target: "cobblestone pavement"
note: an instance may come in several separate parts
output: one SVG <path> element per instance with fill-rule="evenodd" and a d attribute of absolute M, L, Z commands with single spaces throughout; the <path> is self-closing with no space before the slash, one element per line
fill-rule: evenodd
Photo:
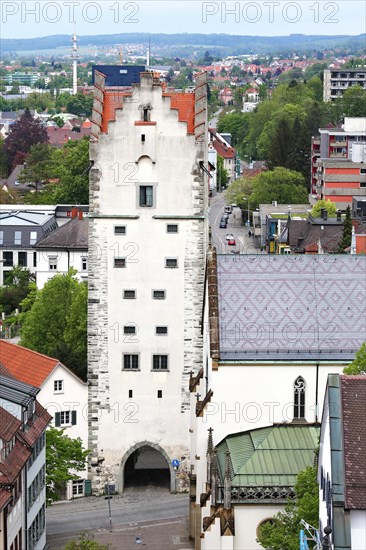
<path fill-rule="evenodd" d="M 47 541 L 50 550 L 63 550 L 68 541 L 78 538 L 79 533 L 83 530 L 87 533 L 92 535 L 96 541 L 110 545 L 110 550 L 128 550 L 140 547 L 153 550 L 189 550 L 193 548 L 193 544 L 188 540 L 188 517 L 178 510 L 188 508 L 188 495 L 173 495 L 158 488 L 151 488 L 144 490 L 127 490 L 121 495 L 114 495 L 112 503 L 112 526 L 110 531 L 107 509 L 107 501 L 102 497 L 88 497 L 54 504 L 47 511 Z M 75 520 L 80 517 L 80 524 L 77 520 L 77 527 L 71 526 L 63 527 L 70 516 Z M 117 520 L 117 511 L 125 511 L 124 517 Z M 87 528 L 86 525 L 95 525 L 95 528 Z M 103 515 L 103 521 L 100 521 L 100 511 Z M 136 542 L 140 537 L 141 543 Z"/>

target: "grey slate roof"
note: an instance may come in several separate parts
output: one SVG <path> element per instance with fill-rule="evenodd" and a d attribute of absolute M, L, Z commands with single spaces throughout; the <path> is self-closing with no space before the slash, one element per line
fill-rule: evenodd
<path fill-rule="evenodd" d="M 366 339 L 366 257 L 361 255 L 217 255 L 220 340 L 220 360 L 281 360 L 285 361 L 302 360 L 352 360 L 356 351 Z"/>
<path fill-rule="evenodd" d="M 35 244 L 35 248 L 40 248 L 44 249 L 53 248 L 88 249 L 88 219 L 84 218 L 80 220 L 77 218 L 73 218 L 67 223 L 41 239 Z"/>

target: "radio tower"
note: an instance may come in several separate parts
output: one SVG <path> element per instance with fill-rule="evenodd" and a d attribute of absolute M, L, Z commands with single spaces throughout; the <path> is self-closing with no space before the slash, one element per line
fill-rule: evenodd
<path fill-rule="evenodd" d="M 79 57 L 79 56 L 77 52 L 77 40 L 76 36 L 75 25 L 74 26 L 74 31 L 73 36 L 71 40 L 73 44 L 72 48 L 72 52 L 73 76 L 73 95 L 77 95 L 77 61 Z"/>

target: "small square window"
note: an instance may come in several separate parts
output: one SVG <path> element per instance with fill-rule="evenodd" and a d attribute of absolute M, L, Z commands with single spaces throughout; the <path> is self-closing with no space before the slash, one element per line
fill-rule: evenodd
<path fill-rule="evenodd" d="M 124 290 L 123 293 L 123 299 L 136 299 L 136 291 L 134 290 Z"/>
<path fill-rule="evenodd" d="M 139 206 L 146 207 L 152 207 L 153 205 L 153 186 L 140 186 L 139 189 Z"/>
<path fill-rule="evenodd" d="M 54 383 L 54 393 L 63 393 L 63 380 L 55 380 Z"/>
<path fill-rule="evenodd" d="M 178 259 L 176 258 L 166 258 L 165 261 L 165 267 L 168 268 L 177 268 L 178 266 Z"/>
<path fill-rule="evenodd" d="M 72 490 L 73 496 L 80 496 L 84 494 L 84 480 L 73 480 L 72 483 Z"/>
<path fill-rule="evenodd" d="M 57 269 L 57 257 L 49 257 L 49 270 L 52 271 L 56 271 Z"/>
<path fill-rule="evenodd" d="M 168 234 L 169 233 L 178 233 L 178 224 L 167 224 L 166 229 Z"/>
<path fill-rule="evenodd" d="M 141 142 L 145 142 L 145 134 L 141 134 Z"/>
<path fill-rule="evenodd" d="M 27 252 L 19 252 L 18 255 L 18 265 L 21 266 L 26 267 L 27 265 Z"/>
<path fill-rule="evenodd" d="M 84 273 L 85 272 L 88 270 L 88 261 L 86 257 L 82 257 L 81 260 L 81 269 Z"/>
<path fill-rule="evenodd" d="M 114 267 L 117 268 L 125 268 L 126 266 L 126 258 L 114 258 Z"/>
<path fill-rule="evenodd" d="M 166 298 L 166 291 L 164 290 L 153 290 L 153 299 L 162 300 Z"/>
<path fill-rule="evenodd" d="M 133 390 L 129 390 L 128 395 L 129 398 L 132 398 L 133 396 Z"/>
<path fill-rule="evenodd" d="M 138 370 L 139 368 L 139 358 L 138 354 L 124 354 L 123 357 L 123 369 L 126 370 Z"/>
<path fill-rule="evenodd" d="M 134 325 L 125 325 L 124 328 L 124 334 L 136 334 L 136 326 Z"/>
<path fill-rule="evenodd" d="M 124 226 L 115 226 L 114 229 L 114 233 L 120 235 L 125 235 L 126 233 L 126 226 L 122 225 Z"/>
<path fill-rule="evenodd" d="M 153 370 L 160 370 L 158 371 L 164 370 L 164 371 L 168 370 L 168 355 L 153 355 Z"/>
<path fill-rule="evenodd" d="M 156 326 L 156 335 L 167 335 L 168 333 L 168 327 L 166 326 Z"/>
<path fill-rule="evenodd" d="M 157 398 L 162 398 L 162 390 L 157 390 Z"/>

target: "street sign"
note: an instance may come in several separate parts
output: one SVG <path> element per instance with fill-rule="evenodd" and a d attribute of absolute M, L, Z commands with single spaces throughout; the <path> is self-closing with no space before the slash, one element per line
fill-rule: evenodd
<path fill-rule="evenodd" d="M 172 463 L 173 468 L 178 468 L 180 463 L 179 464 L 179 460 L 175 459 L 174 460 L 173 458 Z"/>

